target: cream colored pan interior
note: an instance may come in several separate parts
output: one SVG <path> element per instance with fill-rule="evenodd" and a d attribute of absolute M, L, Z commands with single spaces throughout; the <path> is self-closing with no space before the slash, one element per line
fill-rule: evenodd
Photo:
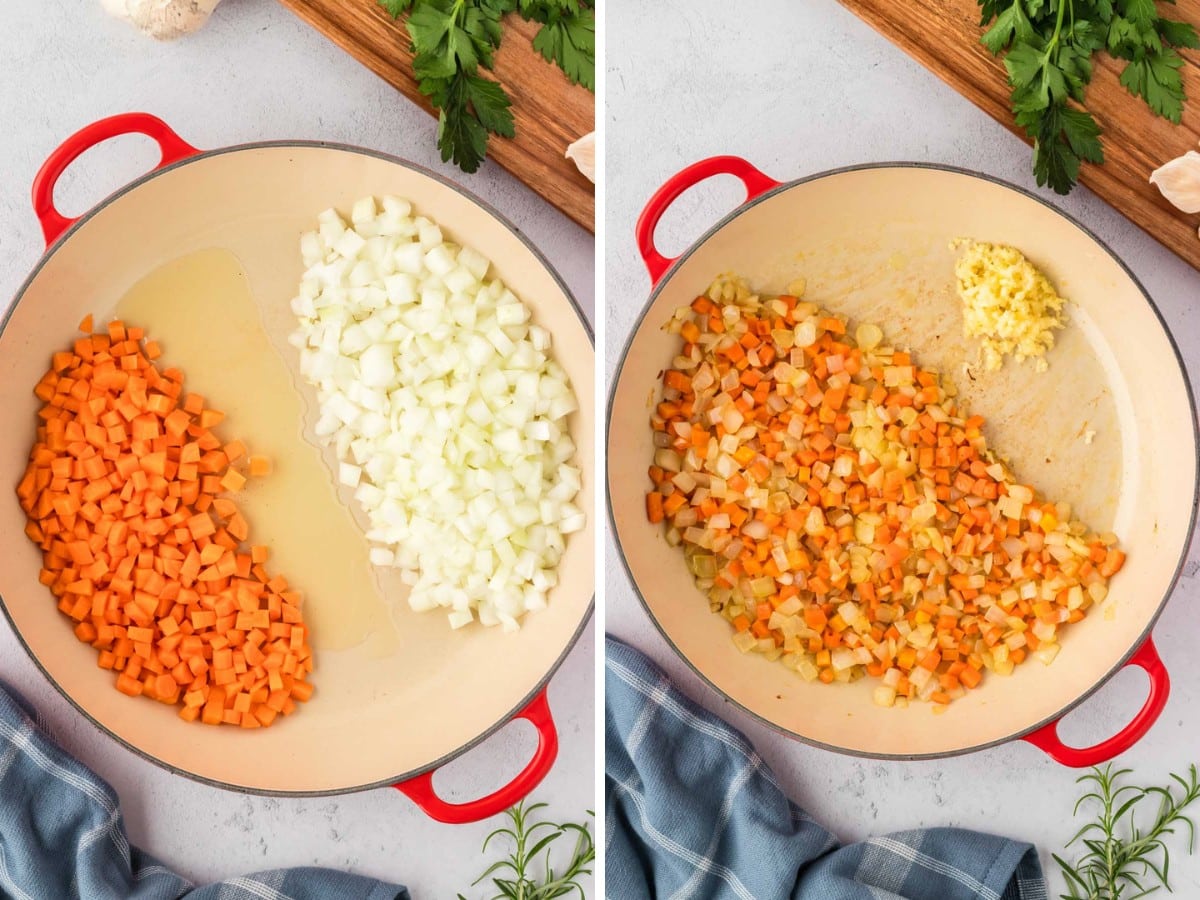
<path fill-rule="evenodd" d="M 808 741 L 859 754 L 909 756 L 959 752 L 1012 738 L 1065 711 L 1110 674 L 1141 643 L 1173 583 L 1187 541 L 1196 495 L 1197 452 L 1193 412 L 1180 360 L 1157 315 L 1131 276 L 1096 240 L 1049 207 L 1011 188 L 963 173 L 908 165 L 842 171 L 786 187 L 744 208 L 692 248 L 684 261 L 665 276 L 628 347 L 612 396 L 608 443 L 608 484 L 619 545 L 644 603 L 666 637 L 704 678 L 748 711 Z M 1050 668 L 1031 661 L 1007 679 L 995 677 L 936 717 L 923 705 L 906 710 L 878 708 L 871 703 L 871 678 L 850 686 L 808 684 L 780 665 L 734 648 L 726 621 L 710 613 L 678 554 L 645 519 L 644 498 L 651 455 L 650 405 L 677 341 L 659 329 L 674 310 L 705 290 L 715 274 L 743 273 L 758 290 L 782 292 L 795 277 L 808 278 L 808 298 L 856 321 L 872 321 L 883 327 L 886 341 L 912 349 L 917 363 L 938 368 L 959 387 L 973 412 L 986 416 L 989 445 L 1008 456 L 1019 478 L 1074 507 L 1096 530 L 1114 529 L 1128 553 L 1128 564 L 1112 582 L 1109 603 L 1066 633 L 1061 654 Z M 1009 363 L 999 374 L 963 369 L 977 349 L 963 338 L 949 241 L 960 236 L 1015 245 L 1047 273 L 1070 303 L 1070 323 L 1048 358 L 1048 373 Z"/>
<path fill-rule="evenodd" d="M 585 485 L 577 500 L 588 515 L 588 528 L 572 536 L 547 609 L 527 616 L 518 635 L 475 626 L 452 633 L 443 613 L 413 614 L 393 577 L 381 583 L 396 611 L 394 626 L 375 609 L 371 618 L 387 632 L 351 647 L 322 650 L 322 634 L 314 634 L 317 658 L 314 699 L 293 716 L 263 731 L 190 726 L 176 718 L 177 710 L 149 701 L 132 701 L 113 690 L 111 674 L 97 670 L 94 650 L 76 641 L 48 591 L 37 582 L 41 555 L 23 533 L 24 520 L 14 495 L 0 503 L 0 597 L 19 634 L 47 675 L 93 720 L 140 752 L 194 777 L 263 792 L 328 792 L 386 783 L 442 762 L 512 717 L 556 668 L 589 618 L 594 580 L 593 350 L 587 328 L 568 293 L 541 257 L 499 218 L 448 184 L 392 160 L 347 148 L 288 144 L 239 148 L 205 155 L 159 173 L 112 198 L 54 248 L 28 283 L 0 337 L 0 483 L 15 487 L 27 459 L 37 403 L 31 392 L 55 350 L 68 346 L 84 313 L 108 314 L 133 285 L 165 265 L 214 249 L 217 264 L 231 252 L 248 281 L 272 347 L 295 373 L 295 351 L 284 342 L 296 323 L 288 307 L 302 272 L 297 239 L 331 205 L 348 214 L 352 202 L 366 195 L 398 194 L 441 224 L 448 238 L 471 245 L 494 261 L 496 273 L 533 309 L 534 319 L 552 332 L 556 357 L 567 370 L 582 409 L 570 421 Z M 299 422 L 278 433 L 263 433 L 263 422 L 242 415 L 247 398 L 210 396 L 210 403 L 229 411 L 227 440 L 236 435 L 289 452 L 302 452 Z M 333 569 L 348 563 L 322 541 L 322 521 L 315 521 L 286 552 Z M 305 601 L 312 617 L 336 622 L 340 607 L 371 606 L 371 598 L 309 595 Z M 281 463 L 271 478 L 284 488 L 276 497 L 298 519 L 313 516 L 288 486 L 289 468 Z M 191 373 L 188 388 L 206 394 L 202 379 Z M 170 340 L 164 340 L 164 363 L 172 364 Z M 241 340 L 238 327 L 231 327 L 229 341 Z M 262 387 L 248 382 L 247 397 Z"/>

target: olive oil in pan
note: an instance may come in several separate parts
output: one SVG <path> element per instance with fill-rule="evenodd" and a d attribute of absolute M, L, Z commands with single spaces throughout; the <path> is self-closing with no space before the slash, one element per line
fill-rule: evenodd
<path fill-rule="evenodd" d="M 251 479 L 235 498 L 250 525 L 252 542 L 270 547 L 269 571 L 282 575 L 304 595 L 304 612 L 315 649 L 338 650 L 365 644 L 373 656 L 394 650 L 398 639 L 388 607 L 368 559 L 368 542 L 339 495 L 320 450 L 301 436 L 306 410 L 286 365 L 269 341 L 246 276 L 236 256 L 221 248 L 192 253 L 164 265 L 138 282 L 119 302 L 115 316 L 142 328 L 164 349 L 159 365 L 179 367 L 185 374 L 185 390 L 203 395 L 209 406 L 228 413 L 216 430 L 223 440 L 242 439 L 251 453 L 268 456 L 275 467 L 270 475 Z"/>

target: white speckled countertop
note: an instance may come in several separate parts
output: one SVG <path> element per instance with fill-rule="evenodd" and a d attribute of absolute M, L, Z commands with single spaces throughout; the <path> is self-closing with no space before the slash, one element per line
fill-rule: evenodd
<path fill-rule="evenodd" d="M 607 8 L 606 366 L 610 377 L 650 286 L 633 240 L 633 223 L 648 197 L 668 177 L 698 158 L 729 153 L 744 156 L 771 176 L 784 180 L 852 163 L 893 160 L 932 161 L 973 168 L 1031 188 L 1029 148 L 833 0 L 768 0 L 732 6 L 718 0 L 665 0 L 656 4 L 611 0 Z M 606 557 L 607 629 L 649 653 L 670 671 L 687 694 L 745 730 L 795 800 L 846 840 L 909 827 L 948 825 L 988 830 L 1037 843 L 1045 862 L 1076 830 L 1069 816 L 1077 794 L 1075 775 L 1024 742 L 946 761 L 907 763 L 859 760 L 821 751 L 783 738 L 727 705 L 691 673 L 649 623 L 610 542 Z M 1200 556 L 1195 549 L 1154 636 L 1173 678 L 1172 696 L 1156 728 L 1119 760 L 1152 784 L 1200 759 L 1196 740 L 1200 703 L 1200 671 L 1194 670 Z M 1200 377 L 1200 275 L 1084 188 L 1065 198 L 1047 197 L 1093 229 L 1129 264 L 1154 298 L 1181 348 L 1194 385 Z M 732 179 L 712 180 L 677 203 L 659 229 L 659 248 L 672 256 L 740 202 L 742 187 Z M 1145 677 L 1125 671 L 1067 720 L 1061 732 L 1068 741 L 1093 742 L 1112 733 L 1142 704 Z M 1200 859 L 1176 850 L 1170 870 L 1177 897 L 1200 897 Z"/>
<path fill-rule="evenodd" d="M 0 118 L 7 131 L 0 149 L 0 302 L 6 306 L 44 249 L 29 202 L 31 179 L 49 152 L 75 129 L 107 115 L 139 109 L 162 116 L 196 147 L 215 147 L 253 140 L 299 138 L 343 141 L 394 153 L 461 181 L 507 216 L 547 255 L 589 314 L 594 308 L 593 238 L 490 162 L 476 176 L 464 176 L 437 159 L 434 120 L 271 0 L 226 0 L 204 31 L 175 44 L 159 45 L 103 13 L 98 0 L 52 3 L 41 0 L 9 0 L 0 19 Z M 479 845 L 494 825 L 447 826 L 434 823 L 398 792 L 387 790 L 314 800 L 264 799 L 216 790 L 168 774 L 129 753 L 84 722 L 33 667 L 4 622 L 0 622 L 0 679 L 18 688 L 49 720 L 65 746 L 112 784 L 120 795 L 132 841 L 197 883 L 263 869 L 299 865 L 331 866 L 408 885 L 415 900 L 454 897 L 486 867 Z M 534 797 L 550 803 L 552 815 L 578 821 L 593 804 L 595 752 L 593 685 L 594 641 L 588 632 L 551 682 L 550 699 L 561 737 L 560 760 Z M 79 213 L 147 169 L 156 158 L 149 140 L 122 137 L 90 153 L 66 174 L 57 196 L 66 213 Z M 524 724 L 504 731 L 450 766 L 438 783 L 450 799 L 465 800 L 496 788 L 522 768 L 534 748 L 533 730 Z"/>

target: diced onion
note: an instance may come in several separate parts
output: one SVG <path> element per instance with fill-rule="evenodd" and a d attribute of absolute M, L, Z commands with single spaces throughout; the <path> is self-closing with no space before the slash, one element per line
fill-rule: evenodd
<path fill-rule="evenodd" d="M 582 486 L 567 418 L 579 407 L 564 370 L 549 354 L 549 332 L 531 322 L 531 310 L 496 278 L 488 277 L 490 262 L 475 250 L 448 242 L 435 222 L 414 214 L 409 201 L 388 197 L 358 200 L 348 223 L 333 209 L 320 214 L 317 230 L 302 235 L 300 245 L 306 270 L 292 307 L 300 326 L 289 342 L 300 350 L 300 373 L 318 392 L 317 436 L 337 449 L 339 482 L 351 489 L 370 522 L 371 563 L 398 567 L 412 587 L 409 602 L 415 610 L 445 609 L 455 629 L 475 621 L 515 631 L 524 612 L 545 608 L 547 595 L 555 585 L 567 535 L 585 528 L 585 515 L 573 501 Z M 678 453 L 663 448 L 663 461 L 681 469 Z"/>

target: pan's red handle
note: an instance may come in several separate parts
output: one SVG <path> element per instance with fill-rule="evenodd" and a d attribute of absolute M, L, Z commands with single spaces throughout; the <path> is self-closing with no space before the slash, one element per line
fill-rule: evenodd
<path fill-rule="evenodd" d="M 450 824 L 465 824 L 489 818 L 513 806 L 530 794 L 551 770 L 558 753 L 558 735 L 550 710 L 546 689 L 545 688 L 514 718 L 523 718 L 531 722 L 538 731 L 539 743 L 532 760 L 512 782 L 488 796 L 464 804 L 448 804 L 436 795 L 433 784 L 434 770 L 394 786 L 412 800 L 428 815 L 437 821 Z"/>
<path fill-rule="evenodd" d="M 157 169 L 201 152 L 185 142 L 161 119 L 146 113 L 126 113 L 103 119 L 85 127 L 67 139 L 51 153 L 34 180 L 32 193 L 34 209 L 41 223 L 47 246 L 51 244 L 78 219 L 64 217 L 54 206 L 54 189 L 57 182 L 70 164 L 86 151 L 107 140 L 122 135 L 138 133 L 148 136 L 158 143 L 162 157 Z"/>
<path fill-rule="evenodd" d="M 1086 748 L 1071 748 L 1062 743 L 1057 734 L 1058 719 L 1023 738 L 1041 749 L 1057 762 L 1070 767 L 1088 767 L 1098 765 L 1109 760 L 1130 748 L 1144 736 L 1157 720 L 1165 707 L 1170 691 L 1170 678 L 1150 636 L 1125 664 L 1139 666 L 1147 672 L 1150 684 L 1148 697 L 1142 708 L 1128 725 L 1114 736 L 1092 747 Z"/>
<path fill-rule="evenodd" d="M 674 201 L 690 188 L 711 177 L 724 174 L 732 175 L 740 179 L 746 187 L 748 202 L 780 185 L 744 159 L 732 156 L 719 156 L 702 160 L 687 167 L 668 180 L 650 199 L 641 213 L 636 228 L 636 240 L 653 285 L 657 283 L 665 272 L 675 261 L 660 254 L 654 245 L 654 234 L 661 217 Z"/>

